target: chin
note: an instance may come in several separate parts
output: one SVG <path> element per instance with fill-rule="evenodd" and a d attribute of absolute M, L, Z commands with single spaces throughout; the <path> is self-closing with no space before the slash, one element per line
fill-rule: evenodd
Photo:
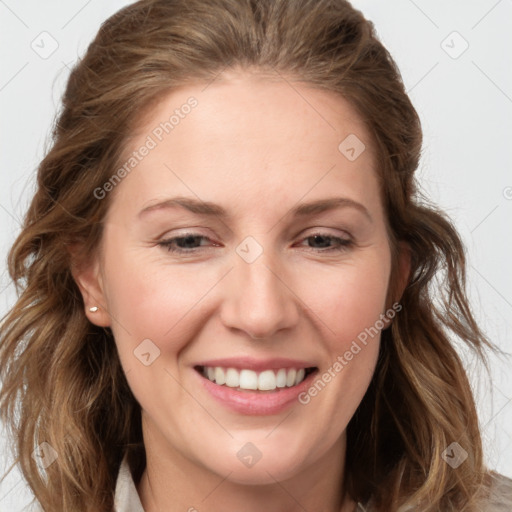
<path fill-rule="evenodd" d="M 297 448 L 297 444 L 293 442 L 287 443 L 283 446 L 282 440 L 272 443 L 259 443 L 259 448 L 250 442 L 242 443 L 237 441 L 230 446 L 219 447 L 213 452 L 209 453 L 208 460 L 203 456 L 202 464 L 210 471 L 222 476 L 231 482 L 243 485 L 263 485 L 274 484 L 278 481 L 284 481 L 291 478 L 304 471 L 313 460 L 308 460 L 305 456 L 306 443 L 299 443 L 303 446 L 302 450 Z"/>
<path fill-rule="evenodd" d="M 284 481 L 289 479 L 296 475 L 303 470 L 302 466 L 297 466 L 291 457 L 289 460 L 273 456 L 269 456 L 266 461 L 261 460 L 251 467 L 246 467 L 242 464 L 238 465 L 233 465 L 232 460 L 218 468 L 223 476 L 230 474 L 227 478 L 230 482 L 242 485 L 269 485 L 274 484 L 278 481 Z"/>

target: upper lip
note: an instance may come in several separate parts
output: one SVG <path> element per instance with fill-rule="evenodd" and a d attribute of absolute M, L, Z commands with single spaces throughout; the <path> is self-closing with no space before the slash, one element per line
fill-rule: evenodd
<path fill-rule="evenodd" d="M 256 371 L 262 371 L 271 369 L 292 368 L 298 369 L 303 368 L 308 368 L 317 367 L 313 362 L 287 358 L 280 358 L 258 359 L 250 357 L 239 357 L 237 358 L 225 358 L 206 360 L 197 363 L 193 366 L 219 367 L 241 369 L 248 369 Z"/>

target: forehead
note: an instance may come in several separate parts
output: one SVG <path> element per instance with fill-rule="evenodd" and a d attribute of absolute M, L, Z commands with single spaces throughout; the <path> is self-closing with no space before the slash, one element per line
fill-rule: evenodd
<path fill-rule="evenodd" d="M 339 95 L 286 79 L 248 74 L 231 73 L 220 77 L 210 84 L 194 84 L 173 91 L 164 96 L 146 112 L 127 141 L 124 163 L 131 159 L 134 164 L 116 190 L 141 207 L 146 202 L 168 193 L 195 196 L 205 200 L 228 198 L 240 207 L 279 201 L 297 202 L 305 194 L 310 199 L 336 190 L 357 196 L 371 195 L 370 200 L 377 200 L 374 150 L 366 126 L 350 103 Z"/>

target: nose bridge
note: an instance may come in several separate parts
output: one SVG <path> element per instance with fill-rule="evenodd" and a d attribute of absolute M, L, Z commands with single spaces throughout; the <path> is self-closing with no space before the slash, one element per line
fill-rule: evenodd
<path fill-rule="evenodd" d="M 225 299 L 223 317 L 226 326 L 244 331 L 254 338 L 268 338 L 280 329 L 292 327 L 299 317 L 297 300 L 286 284 L 287 278 L 284 266 L 280 263 L 271 250 L 262 250 L 256 259 L 246 258 L 240 250 L 249 248 L 248 252 L 257 249 L 249 240 L 248 245 L 240 244 L 236 255 L 235 266 L 230 277 L 233 286 L 229 286 L 230 296 Z"/>

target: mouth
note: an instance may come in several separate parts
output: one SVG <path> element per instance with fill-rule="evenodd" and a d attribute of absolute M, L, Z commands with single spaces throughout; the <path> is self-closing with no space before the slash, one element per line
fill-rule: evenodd
<path fill-rule="evenodd" d="M 208 366 L 198 365 L 193 368 L 205 379 L 219 386 L 230 388 L 234 391 L 246 392 L 271 393 L 278 393 L 288 388 L 293 388 L 299 385 L 311 375 L 319 370 L 317 367 L 307 367 L 266 369 L 262 371 L 257 371 L 247 368 L 238 368 L 218 366 Z"/>

